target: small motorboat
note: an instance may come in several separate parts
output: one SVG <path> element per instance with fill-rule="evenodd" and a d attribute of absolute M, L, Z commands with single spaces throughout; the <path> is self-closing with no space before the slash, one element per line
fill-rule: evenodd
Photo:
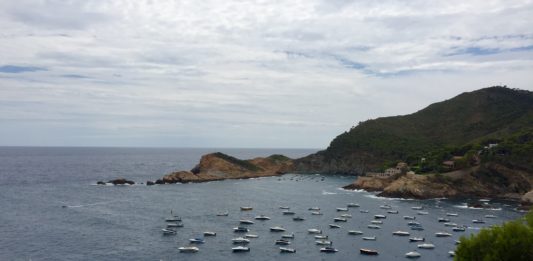
<path fill-rule="evenodd" d="M 243 220 L 245 219 L 241 220 L 238 222 L 241 224 L 254 224 L 254 222 L 250 220 Z"/>
<path fill-rule="evenodd" d="M 455 223 L 448 222 L 443 224 L 445 225 L 443 226 L 450 227 L 454 227 L 459 226 Z"/>
<path fill-rule="evenodd" d="M 287 210 L 291 208 L 287 206 L 286 206 L 280 206 L 279 209 L 282 209 Z"/>
<path fill-rule="evenodd" d="M 338 251 L 338 250 L 332 247 L 323 247 L 325 248 L 320 248 L 320 252 L 331 253 L 339 252 Z"/>
<path fill-rule="evenodd" d="M 421 254 L 415 251 L 412 251 L 407 253 L 404 255 L 408 258 L 417 258 L 421 257 Z"/>
<path fill-rule="evenodd" d="M 393 235 L 400 236 L 409 236 L 410 234 L 409 232 L 403 231 L 396 231 L 392 233 Z"/>
<path fill-rule="evenodd" d="M 229 212 L 225 211 L 227 212 L 221 212 L 216 214 L 216 216 L 228 216 L 229 214 Z"/>
<path fill-rule="evenodd" d="M 400 212 L 397 210 L 390 210 L 388 211 L 387 212 L 387 213 L 392 214 L 397 214 Z"/>
<path fill-rule="evenodd" d="M 315 235 L 314 238 L 317 239 L 328 239 L 328 236 L 326 235 Z"/>
<path fill-rule="evenodd" d="M 278 239 L 280 240 L 276 240 L 275 243 L 277 245 L 289 245 L 292 243 L 288 240 L 284 239 Z"/>
<path fill-rule="evenodd" d="M 260 216 L 256 216 L 255 219 L 256 220 L 270 220 L 270 217 L 263 215 L 258 215 Z"/>
<path fill-rule="evenodd" d="M 356 203 L 349 203 L 348 202 L 347 207 L 352 208 L 356 207 L 360 207 L 360 205 Z"/>
<path fill-rule="evenodd" d="M 178 248 L 179 252 L 184 253 L 195 253 L 199 251 L 199 248 L 197 247 L 192 246 L 189 246 L 185 247 L 180 247 Z"/>
<path fill-rule="evenodd" d="M 430 213 L 426 211 L 418 211 L 417 214 L 420 215 L 427 215 Z"/>
<path fill-rule="evenodd" d="M 316 229 L 308 229 L 308 233 L 311 234 L 321 234 L 322 232 L 322 230 Z"/>
<path fill-rule="evenodd" d="M 386 219 L 386 216 L 384 215 L 374 215 L 374 218 L 377 219 Z"/>
<path fill-rule="evenodd" d="M 458 216 L 458 214 L 456 213 L 446 213 L 446 216 Z"/>
<path fill-rule="evenodd" d="M 296 251 L 296 250 L 292 248 L 281 247 L 279 248 L 281 253 L 295 253 Z"/>
<path fill-rule="evenodd" d="M 455 256 L 455 252 L 453 251 L 449 251 L 448 253 L 450 257 L 454 257 Z"/>
<path fill-rule="evenodd" d="M 333 229 L 340 228 L 341 228 L 341 226 L 334 224 L 329 224 L 329 227 Z"/>
<path fill-rule="evenodd" d="M 349 211 L 348 210 L 348 208 L 337 208 L 336 211 L 341 212 Z"/>
<path fill-rule="evenodd" d="M 350 235 L 362 235 L 363 233 L 362 231 L 354 230 L 349 230 L 348 233 Z"/>
<path fill-rule="evenodd" d="M 457 226 L 459 227 L 454 227 L 453 226 L 452 231 L 457 232 L 462 232 L 466 231 L 466 227 L 464 226 Z"/>
<path fill-rule="evenodd" d="M 216 236 L 216 232 L 207 231 L 202 233 L 204 234 L 202 235 L 207 236 Z"/>
<path fill-rule="evenodd" d="M 289 234 L 285 234 L 280 237 L 284 238 L 288 238 L 292 239 L 296 236 L 294 236 L 294 233 L 293 233 Z"/>
<path fill-rule="evenodd" d="M 346 218 L 352 218 L 352 215 L 350 214 L 342 214 L 341 217 Z"/>
<path fill-rule="evenodd" d="M 379 229 L 382 228 L 378 225 L 368 225 L 367 227 L 371 229 Z"/>
<path fill-rule="evenodd" d="M 424 242 L 425 240 L 425 238 L 423 237 L 413 237 L 409 238 L 409 241 L 412 242 Z"/>
<path fill-rule="evenodd" d="M 234 247 L 232 248 L 232 252 L 249 252 L 250 250 L 250 248 L 249 247 L 241 246 L 236 246 L 238 247 Z"/>
<path fill-rule="evenodd" d="M 424 244 L 419 244 L 417 247 L 421 249 L 433 249 L 436 247 L 433 244 L 429 243 L 422 243 Z"/>
<path fill-rule="evenodd" d="M 435 236 L 438 237 L 448 237 L 452 236 L 452 234 L 445 232 L 439 232 L 435 233 Z"/>
<path fill-rule="evenodd" d="M 486 215 L 483 217 L 488 218 L 497 218 L 497 216 L 493 215 L 492 215 L 488 214 L 490 215 Z"/>
<path fill-rule="evenodd" d="M 305 219 L 299 216 L 295 217 L 294 216 L 293 221 L 304 221 Z"/>
<path fill-rule="evenodd" d="M 167 228 L 173 228 L 182 227 L 184 226 L 183 223 L 179 222 L 171 222 L 167 223 Z"/>
<path fill-rule="evenodd" d="M 347 219 L 342 217 L 336 217 L 338 218 L 334 218 L 334 222 L 347 222 Z"/>
<path fill-rule="evenodd" d="M 332 242 L 328 240 L 318 240 L 314 242 L 318 245 L 332 245 Z"/>
<path fill-rule="evenodd" d="M 293 215 L 296 213 L 294 211 L 286 210 L 285 210 L 281 213 L 284 215 Z"/>
<path fill-rule="evenodd" d="M 389 209 L 393 208 L 389 205 L 385 204 L 386 205 L 380 205 L 379 207 L 382 209 Z"/>
<path fill-rule="evenodd" d="M 249 211 L 253 210 L 253 207 L 240 207 L 240 210 L 243 211 Z"/>
<path fill-rule="evenodd" d="M 177 231 L 172 229 L 162 229 L 163 234 L 166 235 L 176 235 L 177 233 Z"/>
<path fill-rule="evenodd" d="M 247 234 L 243 237 L 248 238 L 257 238 L 260 236 L 253 234 Z"/>
<path fill-rule="evenodd" d="M 438 218 L 438 222 L 443 223 L 450 222 L 450 219 L 448 218 Z"/>
<path fill-rule="evenodd" d="M 486 222 L 483 220 L 479 219 L 476 219 L 472 220 L 472 223 L 479 224 L 483 224 Z"/>
<path fill-rule="evenodd" d="M 411 231 L 412 230 L 418 231 L 422 231 L 425 229 L 421 226 L 420 225 L 416 226 L 410 226 Z"/>
<path fill-rule="evenodd" d="M 320 208 L 318 207 L 312 207 L 307 210 L 311 211 L 320 211 Z"/>
<path fill-rule="evenodd" d="M 421 223 L 420 223 L 416 221 L 410 221 L 406 224 L 409 226 L 421 226 Z"/>
<path fill-rule="evenodd" d="M 237 227 L 233 228 L 234 232 L 237 233 L 244 233 L 249 232 L 249 229 L 245 227 Z"/>
<path fill-rule="evenodd" d="M 369 210 L 360 210 L 360 213 L 369 213 Z"/>
<path fill-rule="evenodd" d="M 376 239 L 376 237 L 374 236 L 370 237 L 362 237 L 363 240 L 371 241 L 375 241 Z"/>
<path fill-rule="evenodd" d="M 406 220 L 416 220 L 416 217 L 414 216 L 404 216 L 403 218 Z"/>
<path fill-rule="evenodd" d="M 205 243 L 204 239 L 202 238 L 193 238 L 189 239 L 189 242 L 192 244 L 201 244 Z"/>
<path fill-rule="evenodd" d="M 170 217 L 169 217 L 164 220 L 167 222 L 178 222 L 182 221 L 181 217 L 177 215 L 174 215 L 172 210 L 171 209 L 171 213 Z"/>
<path fill-rule="evenodd" d="M 283 232 L 287 230 L 282 227 L 276 226 L 274 227 L 270 227 L 270 231 L 273 232 Z"/>
<path fill-rule="evenodd" d="M 232 243 L 235 244 L 246 244 L 250 243 L 250 240 L 242 237 L 240 237 L 232 239 Z"/>
<path fill-rule="evenodd" d="M 383 221 L 379 220 L 373 220 L 372 219 L 371 224 L 383 224 Z"/>
<path fill-rule="evenodd" d="M 313 215 L 324 215 L 322 213 L 317 211 L 314 211 L 310 213 Z"/>
<path fill-rule="evenodd" d="M 378 255 L 378 251 L 369 249 L 361 248 L 360 250 L 360 254 L 369 255 Z"/>
<path fill-rule="evenodd" d="M 422 206 L 414 206 L 412 207 L 411 208 L 411 209 L 416 210 L 422 210 L 425 208 Z"/>

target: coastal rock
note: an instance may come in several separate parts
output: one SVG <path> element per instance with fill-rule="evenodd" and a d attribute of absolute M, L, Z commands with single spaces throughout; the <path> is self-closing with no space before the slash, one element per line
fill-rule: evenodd
<path fill-rule="evenodd" d="M 521 201 L 522 205 L 529 205 L 527 206 L 533 205 L 533 190 L 530 191 L 526 193 L 521 197 Z"/>
<path fill-rule="evenodd" d="M 118 179 L 111 180 L 107 183 L 112 183 L 114 185 L 126 185 L 124 184 L 132 185 L 136 183 L 133 181 L 122 178 L 118 178 Z"/>
<path fill-rule="evenodd" d="M 147 181 L 146 184 L 147 186 L 151 186 L 156 184 L 152 181 Z"/>
<path fill-rule="evenodd" d="M 103 181 L 99 181 L 95 184 L 100 185 L 105 185 L 107 184 Z"/>

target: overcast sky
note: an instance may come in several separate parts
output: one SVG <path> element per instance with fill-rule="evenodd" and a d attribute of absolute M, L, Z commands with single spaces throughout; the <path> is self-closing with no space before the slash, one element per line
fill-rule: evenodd
<path fill-rule="evenodd" d="M 253 1 L 103 0 L 99 1 L 21 0 L 13 1 L 1 0 L 0 8 L 0 145 L 79 146 L 258 147 L 282 147 L 325 148 L 334 137 L 361 121 L 378 117 L 412 113 L 434 102 L 450 98 L 460 93 L 494 85 L 505 84 L 510 87 L 533 90 L 533 1 L 454 0 L 434 1 L 420 0 L 398 1 L 350 0 Z"/>

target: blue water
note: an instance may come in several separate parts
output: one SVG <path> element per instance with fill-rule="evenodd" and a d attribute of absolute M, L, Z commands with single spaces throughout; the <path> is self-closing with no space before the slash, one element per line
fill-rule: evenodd
<path fill-rule="evenodd" d="M 425 260 L 451 260 L 446 252 L 455 248 L 455 241 L 461 234 L 475 233 L 479 227 L 488 226 L 519 217 L 520 213 L 514 212 L 514 203 L 490 202 L 491 206 L 502 210 L 473 209 L 462 207 L 466 200 L 406 200 L 378 198 L 373 193 L 346 191 L 339 188 L 353 181 L 353 177 L 287 174 L 283 176 L 244 180 L 232 180 L 195 184 L 183 184 L 152 186 L 95 186 L 96 181 L 124 177 L 139 182 L 154 180 L 171 171 L 192 168 L 203 154 L 219 150 L 239 158 L 249 158 L 279 153 L 292 157 L 301 157 L 314 150 L 257 149 L 68 148 L 22 148 L 0 147 L 0 260 L 248 260 L 271 260 L 275 259 L 298 260 L 345 260 L 349 259 L 374 260 L 403 260 L 405 253 L 416 249 L 416 243 L 409 243 L 407 237 L 393 237 L 392 232 L 398 230 L 409 231 L 413 235 L 426 236 L 426 241 L 436 244 L 435 250 L 418 250 Z M 241 218 L 251 219 L 260 213 L 271 217 L 270 221 L 258 221 L 249 228 L 260 237 L 251 240 L 249 253 L 235 254 L 231 252 L 231 239 L 240 236 L 231 232 Z M 280 254 L 274 243 L 282 234 L 269 232 L 269 227 L 281 225 L 296 236 L 290 247 L 297 249 L 296 254 Z M 312 235 L 307 234 L 308 228 L 321 228 L 340 252 L 333 254 L 320 253 Z M 217 237 L 207 238 L 197 254 L 180 254 L 176 248 L 188 245 L 188 239 L 199 235 L 204 231 L 216 231 Z M 175 236 L 163 236 L 161 231 L 171 210 L 182 216 L 184 225 Z M 339 229 L 327 228 L 340 213 L 334 211 L 338 207 L 343 207 L 350 202 L 360 203 L 361 208 L 351 208 L 349 212 L 353 217 Z M 447 212 L 457 212 L 459 217 L 450 217 L 453 222 L 470 226 L 467 232 L 455 233 L 436 221 Z M 403 219 L 403 215 L 415 215 L 426 230 L 420 232 L 410 231 Z M 386 214 L 387 218 L 379 231 L 366 228 L 374 214 Z M 295 223 L 290 216 L 283 216 L 279 205 L 285 205 L 307 220 Z M 363 230 L 366 236 L 377 236 L 377 241 L 363 241 L 360 236 L 347 235 L 347 229 Z M 360 256 L 358 250 L 363 247 L 379 250 L 379 256 Z M 496 219 L 484 219 L 488 223 L 480 225 L 472 224 L 471 219 L 482 218 L 487 214 L 497 215 Z M 388 214 L 378 206 L 383 204 L 390 204 L 400 214 Z M 321 207 L 324 216 L 312 216 L 307 209 L 313 206 Z M 418 216 L 411 206 L 424 206 L 429 215 Z M 447 231 L 454 235 L 450 238 L 435 238 L 434 232 Z M 254 206 L 254 211 L 240 212 L 239 206 Z M 216 217 L 216 212 L 229 211 L 228 217 Z M 370 213 L 360 213 L 359 209 L 368 209 Z"/>

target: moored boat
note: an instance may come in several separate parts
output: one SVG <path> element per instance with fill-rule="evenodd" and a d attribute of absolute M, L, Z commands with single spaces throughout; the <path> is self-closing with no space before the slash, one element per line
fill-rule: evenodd
<path fill-rule="evenodd" d="M 404 216 L 403 218 L 406 220 L 414 220 L 417 218 L 414 216 Z"/>
<path fill-rule="evenodd" d="M 254 224 L 254 222 L 250 220 L 246 220 L 242 219 L 238 222 L 241 224 Z"/>
<path fill-rule="evenodd" d="M 438 222 L 443 223 L 450 222 L 450 219 L 448 218 L 438 218 Z"/>
<path fill-rule="evenodd" d="M 336 217 L 338 218 L 334 218 L 334 222 L 347 222 L 347 219 L 342 217 Z"/>
<path fill-rule="evenodd" d="M 310 213 L 313 215 L 324 215 L 320 212 L 318 211 L 314 211 Z"/>
<path fill-rule="evenodd" d="M 172 229 L 162 229 L 163 234 L 166 235 L 176 235 L 177 233 L 177 231 Z"/>
<path fill-rule="evenodd" d="M 238 247 L 233 247 L 232 250 L 234 252 L 249 252 L 250 250 L 250 248 L 248 247 L 240 246 L 236 246 Z"/>
<path fill-rule="evenodd" d="M 293 215 L 296 213 L 294 211 L 286 210 L 282 211 L 282 214 L 285 215 Z"/>
<path fill-rule="evenodd" d="M 349 230 L 348 233 L 350 235 L 362 235 L 363 233 L 362 231 L 354 230 Z"/>
<path fill-rule="evenodd" d="M 235 244 L 246 244 L 250 243 L 250 240 L 242 237 L 240 237 L 232 239 L 232 243 Z"/>
<path fill-rule="evenodd" d="M 417 214 L 420 215 L 427 215 L 430 213 L 426 211 L 418 211 Z"/>
<path fill-rule="evenodd" d="M 204 239 L 202 238 L 193 238 L 189 239 L 189 242 L 192 244 L 201 244 L 205 243 Z"/>
<path fill-rule="evenodd" d="M 458 227 L 454 227 L 451 229 L 455 232 L 462 232 L 466 231 L 466 227 L 464 226 L 456 226 Z"/>
<path fill-rule="evenodd" d="M 389 209 L 393 208 L 389 205 L 385 204 L 386 205 L 380 205 L 379 208 L 384 209 Z"/>
<path fill-rule="evenodd" d="M 458 216 L 458 214 L 456 213 L 446 213 L 446 216 Z"/>
<path fill-rule="evenodd" d="M 378 255 L 378 251 L 376 250 L 369 249 L 363 248 L 360 249 L 360 254 L 369 255 Z"/>
<path fill-rule="evenodd" d="M 362 237 L 363 240 L 372 241 L 376 241 L 376 236 L 371 236 L 373 237 Z"/>
<path fill-rule="evenodd" d="M 253 207 L 249 207 L 248 206 L 244 207 L 240 207 L 240 210 L 243 211 L 249 211 L 253 210 Z"/>
<path fill-rule="evenodd" d="M 276 227 L 270 227 L 270 231 L 273 232 L 282 232 L 286 231 L 286 229 L 282 227 L 278 226 L 274 226 Z"/>
<path fill-rule="evenodd" d="M 435 235 L 437 237 L 448 237 L 452 236 L 452 234 L 445 232 L 436 232 Z"/>
<path fill-rule="evenodd" d="M 332 242 L 328 240 L 318 240 L 314 242 L 318 245 L 332 245 Z"/>
<path fill-rule="evenodd" d="M 279 248 L 281 253 L 295 253 L 296 251 L 296 250 L 292 248 L 281 247 Z"/>
<path fill-rule="evenodd" d="M 436 247 L 433 244 L 429 243 L 425 243 L 423 244 L 419 244 L 417 247 L 421 249 L 433 249 Z"/>
<path fill-rule="evenodd" d="M 396 231 L 392 233 L 393 235 L 400 236 L 409 236 L 410 234 L 409 232 L 403 231 Z"/>
<path fill-rule="evenodd" d="M 311 234 L 321 234 L 322 232 L 322 230 L 316 229 L 308 229 L 308 233 Z"/>
<path fill-rule="evenodd" d="M 348 202 L 347 207 L 360 207 L 360 205 L 356 203 L 349 203 Z"/>
<path fill-rule="evenodd" d="M 249 232 L 249 229 L 245 227 L 237 227 L 233 228 L 234 232 L 237 233 L 244 233 Z"/>
<path fill-rule="evenodd" d="M 417 258 L 421 257 L 421 254 L 415 251 L 412 251 L 407 253 L 404 255 L 408 258 Z"/>
<path fill-rule="evenodd" d="M 260 236 L 253 234 L 247 234 L 243 237 L 248 238 L 257 238 Z"/>
<path fill-rule="evenodd" d="M 314 238 L 317 239 L 328 239 L 328 236 L 326 235 L 315 235 Z"/>
<path fill-rule="evenodd" d="M 259 215 L 254 218 L 256 220 L 270 220 L 270 217 L 263 215 Z"/>
<path fill-rule="evenodd" d="M 179 252 L 186 253 L 195 253 L 199 251 L 199 248 L 197 247 L 192 246 L 189 246 L 185 247 L 180 247 L 178 248 Z"/>
<path fill-rule="evenodd" d="M 312 207 L 307 210 L 311 211 L 320 211 L 320 208 L 318 207 Z"/>
<path fill-rule="evenodd" d="M 374 218 L 377 219 L 386 219 L 386 216 L 384 215 L 374 215 Z"/>
<path fill-rule="evenodd" d="M 409 241 L 412 242 L 424 242 L 425 240 L 425 238 L 423 237 L 413 237 L 409 238 Z"/>
<path fill-rule="evenodd" d="M 331 253 L 339 252 L 338 251 L 338 250 L 332 247 L 323 247 L 325 248 L 320 248 L 320 252 Z"/>
<path fill-rule="evenodd" d="M 207 236 L 216 236 L 216 232 L 207 231 L 202 233 L 204 234 L 202 235 Z"/>
<path fill-rule="evenodd" d="M 344 211 L 348 211 L 348 208 L 336 208 L 336 211 L 340 212 L 342 211 L 346 212 Z"/>
<path fill-rule="evenodd" d="M 388 211 L 387 212 L 387 213 L 392 214 L 397 214 L 400 212 L 397 210 L 390 210 Z"/>
<path fill-rule="evenodd" d="M 411 208 L 411 209 L 416 210 L 422 210 L 425 208 L 422 206 L 414 206 L 412 207 Z"/>
<path fill-rule="evenodd" d="M 292 234 L 285 234 L 280 237 L 285 238 L 291 238 L 291 239 L 295 237 L 294 234 L 295 233 L 290 233 Z"/>
<path fill-rule="evenodd" d="M 295 218 L 294 216 L 293 221 L 302 221 L 306 220 L 302 217 L 298 216 L 296 217 Z"/>
<path fill-rule="evenodd" d="M 229 212 L 225 211 L 227 212 L 221 212 L 216 214 L 216 216 L 228 216 L 229 214 Z"/>
<path fill-rule="evenodd" d="M 292 243 L 288 240 L 284 239 L 278 239 L 280 240 L 276 240 L 275 243 L 277 245 L 288 245 Z"/>
<path fill-rule="evenodd" d="M 373 220 L 372 219 L 371 224 L 383 224 L 383 221 L 379 220 Z"/>
<path fill-rule="evenodd" d="M 341 228 L 341 226 L 334 224 L 329 224 L 330 229 L 331 228 L 335 228 L 333 229 L 337 228 Z"/>
<path fill-rule="evenodd" d="M 374 229 L 379 229 L 382 228 L 378 225 L 368 225 L 367 228 Z"/>

